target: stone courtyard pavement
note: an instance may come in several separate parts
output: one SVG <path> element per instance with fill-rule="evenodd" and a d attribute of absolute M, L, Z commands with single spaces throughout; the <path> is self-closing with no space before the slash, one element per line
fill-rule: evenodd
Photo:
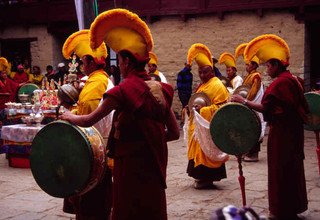
<path fill-rule="evenodd" d="M 238 164 L 236 158 L 232 156 L 226 164 L 227 174 L 228 178 L 216 183 L 217 189 L 197 190 L 192 187 L 193 183 L 193 179 L 187 176 L 186 172 L 187 160 L 187 148 L 184 144 L 182 136 L 180 139 L 169 143 L 169 159 L 167 181 L 168 186 L 167 191 L 168 219 L 209 219 L 212 212 L 216 209 L 227 205 L 232 204 L 238 207 L 242 206 L 241 194 L 238 181 Z M 62 212 L 62 199 L 49 196 L 38 187 L 33 178 L 30 169 L 13 168 L 8 166 L 8 161 L 2 153 L 0 156 L 0 219 L 28 220 L 43 219 L 51 220 L 60 219 L 75 219 L 74 215 L 67 214 Z M 252 207 L 255 211 L 261 215 L 268 216 L 267 179 L 266 150 L 267 137 L 265 137 L 260 155 L 260 161 L 257 163 L 243 163 L 243 170 L 246 181 L 246 191 L 247 205 Z M 320 219 L 320 182 L 317 158 L 315 150 L 316 142 L 314 133 L 305 131 L 305 167 L 309 205 L 309 209 L 300 216 L 310 220 L 316 220 Z"/>

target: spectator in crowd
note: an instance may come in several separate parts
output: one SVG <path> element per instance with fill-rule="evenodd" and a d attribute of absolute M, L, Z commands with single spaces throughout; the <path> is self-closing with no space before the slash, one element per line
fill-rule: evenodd
<path fill-rule="evenodd" d="M 42 74 L 39 66 L 33 66 L 32 68 L 32 72 L 29 77 L 29 80 L 30 82 L 35 84 L 39 86 L 39 88 L 41 88 L 42 82 L 42 81 L 44 77 Z"/>
<path fill-rule="evenodd" d="M 5 104 L 7 102 L 14 102 L 16 101 L 16 97 L 19 86 L 19 84 L 10 79 L 7 74 L 7 71 L 9 67 L 9 64 L 6 58 L 2 57 L 0 57 L 0 110 L 2 110 L 6 107 Z"/>
<path fill-rule="evenodd" d="M 46 66 L 46 70 L 45 77 L 46 77 L 48 82 L 50 82 L 52 78 L 53 80 L 54 78 L 55 72 L 52 65 L 48 65 Z"/>
<path fill-rule="evenodd" d="M 21 63 L 17 68 L 17 72 L 15 73 L 13 77 L 13 81 L 14 81 L 19 84 L 28 82 L 29 80 L 29 75 L 25 72 L 24 67 Z"/>

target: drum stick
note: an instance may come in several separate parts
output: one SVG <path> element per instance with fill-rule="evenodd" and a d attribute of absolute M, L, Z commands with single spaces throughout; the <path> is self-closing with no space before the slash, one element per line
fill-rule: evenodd
<path fill-rule="evenodd" d="M 56 108 L 56 113 L 55 111 L 56 115 L 56 120 L 60 119 L 59 118 L 59 112 L 61 105 L 60 103 Z"/>
<path fill-rule="evenodd" d="M 320 141 L 319 134 L 319 130 L 315 130 L 317 131 L 314 131 L 316 135 L 316 141 L 317 145 L 316 148 L 316 152 L 318 160 L 318 164 L 319 174 L 320 176 Z"/>
<path fill-rule="evenodd" d="M 238 179 L 240 186 L 242 197 L 242 202 L 244 208 L 246 206 L 246 202 L 245 185 L 245 177 L 243 175 L 242 166 L 241 161 L 242 163 L 242 155 L 237 155 L 238 165 L 239 171 L 239 175 Z"/>

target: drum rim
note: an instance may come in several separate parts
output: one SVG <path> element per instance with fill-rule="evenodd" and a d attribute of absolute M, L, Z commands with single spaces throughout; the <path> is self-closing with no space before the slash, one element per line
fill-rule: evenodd
<path fill-rule="evenodd" d="M 304 93 L 304 96 L 307 102 L 309 109 L 310 110 L 311 110 L 308 100 L 309 100 L 309 97 L 315 98 L 313 97 L 319 97 L 319 101 L 320 99 L 320 94 L 313 92 L 306 92 L 308 93 Z M 310 131 L 316 131 L 320 129 L 320 124 L 319 124 L 315 126 L 308 124 L 304 124 L 304 129 Z M 320 117 L 320 110 L 317 112 L 312 112 L 313 113 L 319 113 L 317 114 L 311 114 L 311 112 L 309 114 L 310 115 L 315 115 L 319 117 Z"/>
<path fill-rule="evenodd" d="M 213 133 L 213 127 L 212 129 L 215 120 L 214 116 L 217 114 L 221 114 L 219 113 L 225 109 L 223 108 L 225 108 L 232 105 L 233 106 L 241 106 L 241 108 L 246 109 L 246 111 L 251 113 L 255 119 L 255 122 L 256 120 L 258 126 L 258 130 L 260 130 L 260 132 L 257 132 L 257 143 L 259 140 L 260 136 L 262 127 L 261 122 L 257 114 L 253 110 L 242 104 L 233 102 L 229 102 L 220 107 L 215 113 L 210 123 L 210 131 L 211 137 L 216 146 L 222 151 L 228 154 L 234 155 L 238 155 L 239 154 L 234 154 L 234 152 L 226 152 L 225 149 L 221 148 L 221 146 L 215 142 L 214 137 L 215 136 Z M 247 153 L 245 152 L 241 152 L 240 154 Z M 248 152 L 250 150 L 249 148 Z"/>
<path fill-rule="evenodd" d="M 92 163 L 93 165 L 93 157 L 92 146 L 89 140 L 84 133 L 80 128 L 66 121 L 61 120 L 57 120 L 57 121 L 52 122 L 43 127 L 37 134 L 36 137 L 38 134 L 42 134 L 46 128 L 53 126 L 55 124 L 63 124 L 71 127 L 75 129 L 84 139 L 87 145 L 88 153 L 89 153 L 90 165 L 88 174 L 89 173 L 91 173 L 93 168 Z M 40 188 L 47 193 L 52 196 L 60 198 L 64 198 L 65 196 L 69 196 L 74 195 L 74 194 L 70 192 L 70 194 L 61 196 L 61 194 L 55 194 L 51 192 L 49 193 L 46 189 L 42 184 L 43 184 L 37 176 L 33 174 L 37 171 L 35 170 L 37 169 L 33 168 L 32 151 L 31 149 L 30 160 L 30 165 L 31 171 L 35 180 Z M 78 190 L 81 192 L 81 191 L 85 189 L 90 180 L 89 178 L 87 179 L 86 179 Z"/>
<path fill-rule="evenodd" d="M 40 89 L 39 86 L 33 83 L 27 83 L 23 85 L 19 88 L 18 93 L 19 95 L 20 93 L 21 88 L 25 87 L 29 85 L 35 86 L 37 88 L 34 90 L 39 89 Z"/>

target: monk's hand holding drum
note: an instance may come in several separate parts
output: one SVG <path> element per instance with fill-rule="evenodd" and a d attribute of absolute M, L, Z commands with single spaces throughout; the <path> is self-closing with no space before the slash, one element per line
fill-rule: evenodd
<path fill-rule="evenodd" d="M 241 95 L 235 94 L 233 95 L 232 95 L 230 100 L 231 102 L 244 103 L 245 99 L 245 97 L 244 99 Z"/>
<path fill-rule="evenodd" d="M 68 121 L 72 123 L 73 121 L 72 119 L 76 116 L 69 111 L 70 110 L 65 110 L 65 112 L 59 116 L 59 119 Z"/>
<path fill-rule="evenodd" d="M 197 112 L 200 112 L 200 110 L 203 106 L 196 104 L 194 104 L 193 107 Z"/>

